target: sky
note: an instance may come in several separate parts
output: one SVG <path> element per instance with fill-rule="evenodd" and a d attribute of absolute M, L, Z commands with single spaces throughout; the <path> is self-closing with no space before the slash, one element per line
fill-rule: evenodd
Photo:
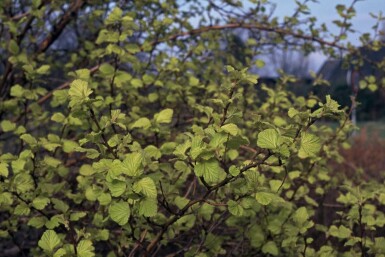
<path fill-rule="evenodd" d="M 357 30 L 358 34 L 349 36 L 347 39 L 355 45 L 359 45 L 359 35 L 360 34 L 369 32 L 373 35 L 373 26 L 377 21 L 369 15 L 372 13 L 378 15 L 379 11 L 385 16 L 385 0 L 366 0 L 364 1 L 360 1 L 355 4 L 356 16 L 352 19 L 353 27 Z M 338 33 L 339 28 L 331 22 L 339 17 L 334 6 L 338 4 L 343 4 L 350 7 L 352 0 L 318 0 L 318 3 L 309 3 L 308 6 L 312 15 L 315 16 L 320 23 L 325 23 L 332 33 Z M 289 16 L 293 13 L 296 7 L 294 0 L 271 0 L 271 2 L 276 4 L 275 15 L 279 17 Z M 309 56 L 315 70 L 318 70 L 322 64 L 326 59 L 326 57 L 319 53 L 315 53 Z"/>

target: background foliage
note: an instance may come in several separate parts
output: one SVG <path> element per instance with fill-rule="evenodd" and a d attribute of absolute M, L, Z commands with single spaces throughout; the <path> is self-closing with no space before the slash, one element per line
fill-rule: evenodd
<path fill-rule="evenodd" d="M 255 57 L 275 47 L 296 49 L 306 54 L 316 50 L 332 56 L 346 53 L 346 63 L 360 66 L 366 58 L 356 48 L 344 40 L 352 30 L 350 21 L 355 15 L 354 5 L 335 7 L 340 18 L 334 22 L 342 29 L 339 35 L 330 35 L 326 27 L 318 24 L 305 4 L 310 1 L 299 2 L 292 16 L 281 21 L 273 15 L 269 1 L 197 1 L 155 0 L 117 1 L 5 0 L 0 3 L 0 51 L 1 55 L 0 104 L 0 233 L 3 256 L 232 256 L 385 256 L 385 240 L 383 236 L 385 191 L 381 181 L 349 179 L 334 164 L 344 162 L 339 148 L 349 148 L 348 137 L 353 128 L 349 118 L 350 108 L 343 108 L 329 96 L 320 98 L 310 92 L 307 96 L 296 95 L 289 87 L 298 79 L 279 70 L 279 79 L 272 85 L 257 85 L 258 76 L 248 71 L 263 67 L 264 62 Z M 371 39 L 369 33 L 361 36 L 362 43 L 375 50 L 383 43 Z M 326 120 L 335 120 L 340 125 L 335 128 L 322 124 Z M 314 86 L 328 83 L 314 76 Z M 384 69 L 384 61 L 372 64 L 379 70 Z M 248 37 L 236 36 L 242 33 Z"/>

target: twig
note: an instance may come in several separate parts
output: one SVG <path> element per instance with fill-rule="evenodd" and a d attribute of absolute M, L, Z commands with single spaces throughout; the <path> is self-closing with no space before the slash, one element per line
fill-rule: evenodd
<path fill-rule="evenodd" d="M 263 158 L 259 161 L 251 163 L 243 167 L 238 175 L 234 177 L 228 177 L 219 183 L 213 186 L 209 189 L 206 192 L 201 198 L 192 200 L 183 208 L 175 215 L 170 218 L 168 222 L 165 223 L 163 228 L 158 233 L 146 248 L 148 253 L 151 253 L 158 244 L 169 227 L 177 221 L 194 205 L 205 201 L 211 193 L 233 181 L 237 179 L 242 176 L 244 172 L 250 169 L 258 166 L 264 163 L 272 155 L 269 153 Z"/>
<path fill-rule="evenodd" d="M 110 153 L 117 159 L 118 159 L 118 155 L 116 153 L 110 146 L 108 143 L 107 139 L 104 133 L 102 128 L 101 128 L 99 123 L 96 117 L 94 110 L 90 107 L 90 110 L 91 118 L 97 127 L 99 132 L 101 133 L 101 136 L 103 140 L 104 144 L 107 148 Z"/>

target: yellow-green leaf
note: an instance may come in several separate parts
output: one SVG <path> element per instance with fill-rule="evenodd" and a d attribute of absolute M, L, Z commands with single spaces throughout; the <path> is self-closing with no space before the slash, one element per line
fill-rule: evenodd
<path fill-rule="evenodd" d="M 39 247 L 46 251 L 50 253 L 52 253 L 56 247 L 57 247 L 61 244 L 61 240 L 60 239 L 54 230 L 46 230 L 43 234 L 41 238 L 38 243 Z"/>
<path fill-rule="evenodd" d="M 76 248 L 77 252 L 77 257 L 94 257 L 95 255 L 94 251 L 95 249 L 92 243 L 92 241 L 88 240 L 81 240 L 78 244 Z"/>
<path fill-rule="evenodd" d="M 262 148 L 271 149 L 276 149 L 278 146 L 279 135 L 277 131 L 274 129 L 266 129 L 258 134 L 257 145 Z"/>
<path fill-rule="evenodd" d="M 301 142 L 300 149 L 298 155 L 300 158 L 304 158 L 316 156 L 320 150 L 321 146 L 320 139 L 316 136 L 312 134 L 308 133 L 303 133 L 301 138 Z"/>
<path fill-rule="evenodd" d="M 143 193 L 146 197 L 151 198 L 156 198 L 157 196 L 157 190 L 154 182 L 151 178 L 147 177 L 146 177 L 133 184 L 133 191 L 137 193 Z"/>
<path fill-rule="evenodd" d="M 124 225 L 127 224 L 130 214 L 130 207 L 128 203 L 126 202 L 121 201 L 119 202 L 115 202 L 110 205 L 109 210 L 109 215 L 111 219 L 120 225 Z"/>
<path fill-rule="evenodd" d="M 172 119 L 173 114 L 173 110 L 168 108 L 168 109 L 163 110 L 160 112 L 154 115 L 155 121 L 155 122 L 159 124 L 162 123 L 170 123 Z"/>

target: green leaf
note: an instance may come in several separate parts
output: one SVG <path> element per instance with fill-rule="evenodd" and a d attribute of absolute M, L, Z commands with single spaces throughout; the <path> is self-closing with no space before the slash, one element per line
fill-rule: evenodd
<path fill-rule="evenodd" d="M 56 107 L 67 102 L 68 98 L 68 90 L 55 90 L 53 93 L 53 101 L 51 103 L 52 106 L 55 107 Z"/>
<path fill-rule="evenodd" d="M 274 256 L 278 256 L 279 252 L 279 250 L 275 242 L 273 241 L 268 241 L 268 242 L 264 244 L 262 248 L 262 252 L 266 254 L 270 254 Z"/>
<path fill-rule="evenodd" d="M 148 145 L 144 150 L 146 156 L 149 157 L 157 159 L 159 159 L 162 155 L 161 151 L 155 146 L 153 145 Z"/>
<path fill-rule="evenodd" d="M 198 86 L 199 84 L 199 79 L 195 77 L 189 77 L 189 85 L 192 86 Z"/>
<path fill-rule="evenodd" d="M 62 257 L 66 255 L 67 253 L 65 249 L 61 248 L 60 248 L 54 253 L 53 257 Z"/>
<path fill-rule="evenodd" d="M 209 145 L 215 148 L 217 148 L 223 146 L 225 146 L 224 145 L 228 139 L 228 134 L 226 134 L 222 132 L 223 133 L 215 133 L 211 140 Z"/>
<path fill-rule="evenodd" d="M 98 150 L 90 148 L 91 149 L 86 149 L 86 157 L 91 159 L 95 159 L 99 157 L 100 153 L 99 154 Z"/>
<path fill-rule="evenodd" d="M 300 158 L 304 158 L 316 156 L 320 150 L 321 146 L 320 139 L 316 136 L 312 134 L 308 133 L 303 133 L 301 139 L 300 149 L 298 155 Z"/>
<path fill-rule="evenodd" d="M 294 222 L 298 224 L 299 225 L 303 224 L 305 222 L 309 219 L 309 215 L 306 208 L 304 207 L 299 207 L 294 213 L 292 217 Z"/>
<path fill-rule="evenodd" d="M 146 198 L 139 202 L 139 214 L 144 216 L 147 217 L 152 217 L 156 215 L 158 210 L 157 201 L 155 198 Z"/>
<path fill-rule="evenodd" d="M 12 86 L 10 91 L 10 95 L 14 97 L 20 98 L 24 96 L 23 95 L 25 91 L 23 87 L 22 88 L 19 84 L 15 84 L 17 85 Z"/>
<path fill-rule="evenodd" d="M 336 225 L 332 225 L 329 229 L 329 231 L 330 235 L 331 235 L 338 238 L 345 239 L 350 237 L 352 232 L 350 229 L 342 225 L 339 227 L 334 226 Z"/>
<path fill-rule="evenodd" d="M 46 197 L 38 197 L 36 198 L 32 201 L 32 203 L 33 207 L 39 210 L 43 210 L 50 202 L 50 199 Z"/>
<path fill-rule="evenodd" d="M 232 176 L 236 176 L 239 175 L 240 171 L 241 170 L 237 167 L 233 165 L 231 167 L 230 165 L 229 172 Z"/>
<path fill-rule="evenodd" d="M 343 112 L 342 110 L 338 110 L 340 106 L 340 104 L 336 103 L 338 102 L 334 100 L 329 96 L 331 95 L 327 95 L 326 98 L 326 102 L 325 106 L 332 112 L 336 113 Z"/>
<path fill-rule="evenodd" d="M 87 187 L 85 193 L 85 198 L 89 201 L 96 201 L 98 196 L 99 196 L 100 190 L 99 190 L 95 187 Z"/>
<path fill-rule="evenodd" d="M 41 75 L 48 74 L 49 70 L 50 70 L 50 66 L 48 65 L 43 65 L 37 69 L 36 72 L 36 73 Z"/>
<path fill-rule="evenodd" d="M 107 185 L 110 191 L 112 196 L 117 197 L 121 196 L 126 190 L 126 182 L 118 180 L 112 180 L 111 182 L 107 182 Z"/>
<path fill-rule="evenodd" d="M 9 45 L 8 47 L 9 51 L 12 55 L 16 55 L 18 54 L 20 50 L 18 45 L 16 41 L 15 40 L 11 40 L 9 41 Z"/>
<path fill-rule="evenodd" d="M 21 139 L 29 145 L 33 146 L 37 145 L 37 141 L 34 137 L 29 134 L 24 134 L 20 136 L 20 140 Z"/>
<path fill-rule="evenodd" d="M 19 173 L 23 171 L 26 163 L 26 161 L 22 159 L 18 159 L 16 160 L 11 162 L 11 166 L 14 173 Z"/>
<path fill-rule="evenodd" d="M 88 80 L 90 77 L 91 73 L 89 69 L 79 69 L 73 72 L 70 72 L 69 75 L 76 78 L 84 80 Z"/>
<path fill-rule="evenodd" d="M 127 175 L 130 176 L 135 177 L 141 175 L 143 170 L 142 164 L 143 158 L 142 154 L 137 152 L 135 152 L 133 153 L 127 154 L 127 155 L 123 162 L 122 163 L 122 172 Z"/>
<path fill-rule="evenodd" d="M 13 202 L 13 197 L 11 193 L 7 192 L 2 192 L 4 193 L 0 193 L 0 205 L 11 205 Z"/>
<path fill-rule="evenodd" d="M 33 217 L 29 220 L 27 224 L 32 227 L 37 228 L 42 228 L 45 224 L 47 220 L 47 218 L 46 217 L 38 216 L 37 217 Z"/>
<path fill-rule="evenodd" d="M 244 78 L 244 80 L 248 82 L 253 85 L 257 84 L 259 76 L 254 74 L 247 74 Z"/>
<path fill-rule="evenodd" d="M 110 234 L 109 230 L 105 229 L 101 229 L 103 230 L 98 230 L 97 234 L 95 236 L 95 240 L 107 241 L 109 238 L 109 234 Z"/>
<path fill-rule="evenodd" d="M 61 160 L 59 160 L 55 158 L 49 156 L 45 156 L 44 159 L 44 163 L 51 167 L 56 168 L 61 164 Z"/>
<path fill-rule="evenodd" d="M 154 115 L 155 122 L 158 124 L 165 123 L 170 123 L 172 121 L 173 111 L 172 109 L 166 109 Z"/>
<path fill-rule="evenodd" d="M 87 214 L 88 213 L 83 211 L 81 212 L 75 212 L 70 214 L 70 221 L 77 221 L 86 216 Z"/>
<path fill-rule="evenodd" d="M 102 63 L 104 64 L 100 65 L 99 70 L 103 75 L 113 75 L 115 71 L 114 67 L 111 65 L 107 63 Z"/>
<path fill-rule="evenodd" d="M 9 164 L 0 162 L 0 176 L 7 177 L 8 177 L 9 174 L 8 165 Z"/>
<path fill-rule="evenodd" d="M 375 84 L 369 84 L 368 87 L 369 90 L 373 92 L 377 90 L 378 88 L 379 87 Z"/>
<path fill-rule="evenodd" d="M 267 205 L 271 203 L 274 200 L 275 196 L 273 193 L 265 192 L 257 192 L 255 197 L 259 204 L 260 203 L 262 205 Z"/>
<path fill-rule="evenodd" d="M 262 148 L 271 149 L 276 149 L 278 146 L 279 135 L 277 131 L 274 129 L 266 129 L 258 134 L 257 145 Z"/>
<path fill-rule="evenodd" d="M 258 67 L 256 68 L 263 68 L 265 66 L 265 62 L 263 60 L 258 59 L 255 61 L 255 65 Z"/>
<path fill-rule="evenodd" d="M 227 72 L 228 72 L 231 73 L 229 72 L 234 72 L 235 70 L 232 66 L 228 65 L 226 67 Z"/>
<path fill-rule="evenodd" d="M 64 214 L 59 214 L 61 215 L 56 215 L 52 216 L 50 220 L 46 222 L 45 226 L 49 229 L 52 229 L 57 227 L 61 224 L 66 224 L 66 221 L 63 215 Z"/>
<path fill-rule="evenodd" d="M 31 176 L 31 175 L 24 173 L 18 173 L 14 178 L 12 183 L 18 193 L 24 193 L 32 190 L 35 188 L 33 179 Z"/>
<path fill-rule="evenodd" d="M 56 122 L 59 123 L 64 123 L 64 122 L 66 118 L 62 113 L 54 113 L 51 118 L 51 120 Z"/>
<path fill-rule="evenodd" d="M 46 251 L 50 253 L 52 253 L 56 247 L 57 247 L 61 244 L 61 240 L 60 239 L 54 230 L 46 230 L 43 234 L 41 238 L 38 243 L 39 247 Z"/>
<path fill-rule="evenodd" d="M 120 21 L 123 13 L 122 9 L 118 8 L 120 7 L 115 7 L 108 16 L 105 21 L 105 24 L 108 25 L 115 23 Z"/>
<path fill-rule="evenodd" d="M 92 166 L 88 164 L 85 164 L 81 166 L 79 170 L 79 173 L 84 176 L 90 176 L 94 174 L 95 172 L 92 167 Z"/>
<path fill-rule="evenodd" d="M 85 100 L 87 100 L 89 95 L 92 94 L 93 91 L 92 90 L 88 88 L 88 82 L 79 79 L 75 79 L 70 85 L 70 88 L 68 92 L 68 94 L 71 100 L 71 106 L 74 106 L 80 103 Z"/>
<path fill-rule="evenodd" d="M 94 251 L 95 249 L 92 243 L 92 241 L 88 240 L 81 240 L 78 244 L 76 248 L 77 252 L 77 257 L 94 257 L 95 255 Z"/>
<path fill-rule="evenodd" d="M 147 129 L 151 127 L 151 122 L 148 118 L 142 117 L 143 118 L 139 118 L 137 121 L 136 120 L 132 126 L 132 128 L 140 128 Z"/>
<path fill-rule="evenodd" d="M 141 88 L 143 87 L 143 83 L 142 80 L 135 78 L 130 81 L 131 85 L 135 88 Z"/>
<path fill-rule="evenodd" d="M 288 111 L 288 115 L 291 119 L 292 118 L 298 114 L 300 113 L 295 109 L 292 107 L 290 107 Z"/>
<path fill-rule="evenodd" d="M 239 129 L 237 125 L 232 123 L 228 123 L 230 124 L 223 125 L 221 128 L 226 132 L 233 136 L 235 136 L 239 133 Z"/>
<path fill-rule="evenodd" d="M 205 149 L 204 146 L 203 142 L 203 138 L 199 136 L 196 136 L 192 139 L 191 144 L 190 153 L 192 158 L 195 160 L 203 151 Z"/>
<path fill-rule="evenodd" d="M 8 120 L 3 120 L 0 125 L 3 131 L 6 132 L 12 131 L 16 129 L 16 124 Z"/>
<path fill-rule="evenodd" d="M 54 209 L 55 209 L 62 212 L 62 213 L 66 213 L 69 209 L 69 205 L 65 202 L 59 199 L 55 198 L 51 198 L 51 201 L 54 205 Z"/>
<path fill-rule="evenodd" d="M 110 204 L 110 203 L 112 199 L 110 194 L 108 193 L 103 193 L 96 199 L 99 201 L 100 205 L 106 205 Z M 123 183 L 125 184 L 124 181 Z"/>
<path fill-rule="evenodd" d="M 206 182 L 214 182 L 218 180 L 219 178 L 220 172 L 223 172 L 223 170 L 216 159 L 209 159 L 211 160 L 200 162 L 199 162 L 195 165 L 194 170 L 195 173 L 198 177 L 203 176 Z"/>
<path fill-rule="evenodd" d="M 271 190 L 276 192 L 281 186 L 282 185 L 282 181 L 280 180 L 270 180 L 269 183 Z"/>
<path fill-rule="evenodd" d="M 30 209 L 27 204 L 23 203 L 22 203 L 18 205 L 14 208 L 14 215 L 23 216 L 28 216 L 30 213 Z"/>
<path fill-rule="evenodd" d="M 189 202 L 189 200 L 187 198 L 179 196 L 177 196 L 174 201 L 175 205 L 180 209 L 183 209 Z"/>
<path fill-rule="evenodd" d="M 232 200 L 229 200 L 227 203 L 228 209 L 231 214 L 235 216 L 242 216 L 244 211 L 243 207 L 237 202 Z"/>
<path fill-rule="evenodd" d="M 121 201 L 119 202 L 115 202 L 110 205 L 109 210 L 109 215 L 111 219 L 120 225 L 124 225 L 127 224 L 130 214 L 130 207 L 128 203 L 126 202 Z"/>
<path fill-rule="evenodd" d="M 154 182 L 151 178 L 147 177 L 146 177 L 133 184 L 133 191 L 137 193 L 143 193 L 146 197 L 151 198 L 156 198 L 157 196 L 157 190 Z"/>

